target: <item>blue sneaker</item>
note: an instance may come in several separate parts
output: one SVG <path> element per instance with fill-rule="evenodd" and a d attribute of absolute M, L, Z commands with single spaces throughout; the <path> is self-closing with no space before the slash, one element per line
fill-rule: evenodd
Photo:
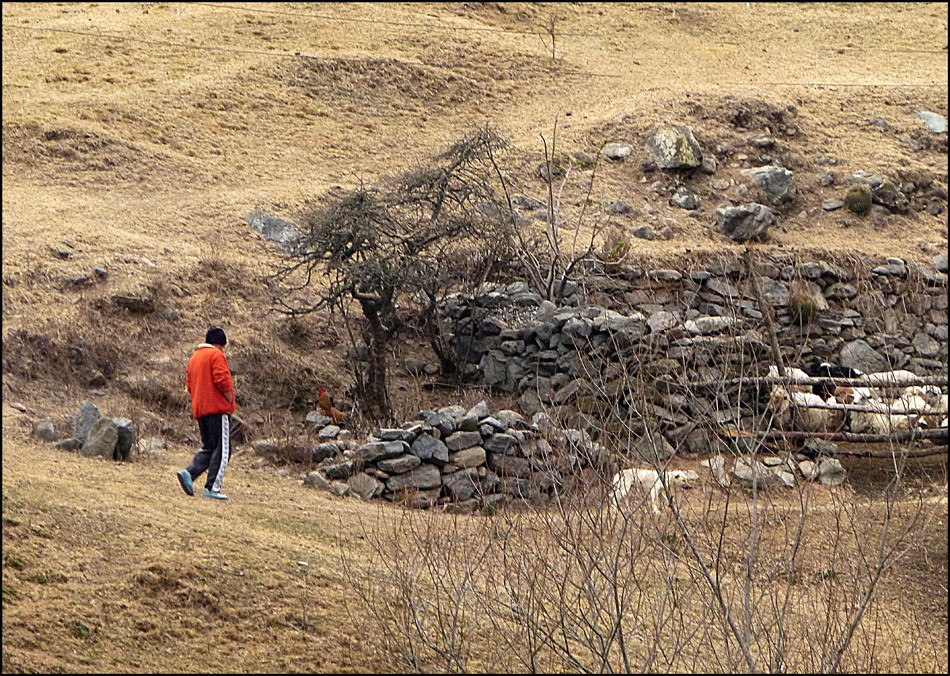
<path fill-rule="evenodd" d="M 208 498 L 220 500 L 227 500 L 228 498 L 227 496 L 221 493 L 209 490 L 210 489 L 205 488 L 203 494 L 203 498 Z"/>
<path fill-rule="evenodd" d="M 187 469 L 177 472 L 177 476 L 182 488 L 187 495 L 192 496 L 194 495 L 192 480 L 191 476 Z"/>

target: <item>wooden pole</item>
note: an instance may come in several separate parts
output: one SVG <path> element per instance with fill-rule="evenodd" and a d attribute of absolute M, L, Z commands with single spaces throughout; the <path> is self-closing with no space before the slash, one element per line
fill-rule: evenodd
<path fill-rule="evenodd" d="M 948 434 L 947 427 L 938 429 L 926 430 L 919 429 L 893 432 L 889 434 L 874 434 L 843 432 L 812 432 L 773 430 L 761 431 L 750 431 L 744 434 L 765 440 L 784 439 L 800 439 L 817 438 L 832 441 L 865 442 L 869 443 L 898 442 L 925 439 L 947 440 Z"/>
<path fill-rule="evenodd" d="M 834 455 L 845 455 L 862 457 L 883 458 L 890 458 L 896 455 L 903 457 L 915 458 L 926 457 L 948 453 L 948 445 L 941 445 L 915 450 L 886 451 L 867 449 L 837 449 Z"/>
<path fill-rule="evenodd" d="M 758 377 L 752 376 L 718 380 L 676 382 L 678 381 L 664 381 L 672 384 L 676 384 L 685 386 L 706 387 L 736 384 L 781 384 L 785 383 L 807 385 L 819 384 L 829 382 L 836 385 L 859 387 L 868 387 L 878 389 L 896 389 L 916 385 L 934 385 L 947 387 L 950 383 L 947 375 L 941 376 L 921 376 L 913 381 L 897 381 L 883 385 L 871 385 L 866 381 L 860 378 L 837 378 L 825 376 L 810 376 L 806 378 L 797 378 L 768 376 Z"/>

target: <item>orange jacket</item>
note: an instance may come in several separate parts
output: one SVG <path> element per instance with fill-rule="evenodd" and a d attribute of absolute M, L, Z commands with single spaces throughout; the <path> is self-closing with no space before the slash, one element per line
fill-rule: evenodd
<path fill-rule="evenodd" d="M 236 405 L 227 401 L 225 393 L 231 392 L 232 402 L 235 401 L 232 377 L 227 360 L 223 352 L 209 344 L 202 342 L 187 364 L 186 387 L 192 399 L 193 417 L 198 418 L 215 414 L 233 414 Z"/>

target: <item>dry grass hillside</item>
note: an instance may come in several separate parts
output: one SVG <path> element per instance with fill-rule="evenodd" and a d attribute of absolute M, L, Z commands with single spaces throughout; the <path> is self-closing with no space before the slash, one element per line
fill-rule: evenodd
<path fill-rule="evenodd" d="M 904 257 L 927 261 L 947 249 L 947 134 L 931 134 L 916 113 L 947 114 L 947 4 L 943 3 L 3 3 L 3 180 L 2 201 L 3 433 L 3 672 L 291 671 L 368 672 L 390 668 L 359 627 L 340 554 L 370 556 L 367 534 L 395 528 L 397 508 L 341 499 L 301 486 L 302 465 L 278 465 L 239 449 L 226 479 L 227 505 L 186 499 L 173 477 L 196 449 L 183 382 L 184 363 L 210 323 L 227 327 L 241 410 L 256 434 L 293 436 L 322 384 L 341 397 L 349 383 L 344 364 L 345 335 L 337 317 L 315 314 L 291 326 L 272 311 L 268 276 L 282 259 L 244 220 L 254 210 L 294 221 L 308 202 L 334 188 L 370 184 L 413 167 L 478 125 L 492 124 L 512 141 L 511 170 L 527 194 L 544 198 L 542 136 L 561 151 L 594 154 L 604 142 L 626 142 L 634 149 L 625 162 L 599 164 L 591 195 L 597 218 L 608 218 L 600 204 L 622 198 L 633 210 L 609 219 L 627 232 L 644 223 L 671 226 L 672 239 L 634 240 L 637 256 L 662 260 L 738 247 L 713 231 L 715 208 L 739 202 L 740 165 L 759 156 L 747 137 L 770 132 L 783 161 L 795 174 L 799 194 L 761 245 L 762 250 Z M 923 649 L 882 657 L 881 668 L 947 671 L 946 504 L 944 499 L 888 591 L 884 617 L 899 617 L 922 636 Z M 93 401 L 107 415 L 133 418 L 140 435 L 164 438 L 165 449 L 136 452 L 129 463 L 96 462 L 50 447 L 30 432 L 44 418 L 66 431 L 82 400 Z M 660 123 L 687 124 L 721 162 L 717 174 L 692 179 L 704 198 L 698 219 L 668 204 L 663 172 L 642 173 L 646 136 Z M 860 217 L 846 210 L 824 211 L 821 201 L 843 197 L 853 172 L 888 173 L 930 187 L 919 198 L 942 205 L 942 211 Z M 399 415 L 455 402 L 470 406 L 486 396 L 478 391 L 428 390 L 399 374 L 394 398 Z M 591 169 L 575 165 L 560 201 L 568 221 L 581 207 Z M 157 307 L 142 318 L 112 305 L 114 294 L 147 292 Z M 922 466 L 914 484 L 946 497 L 946 462 Z M 838 177 L 832 186 L 819 180 L 832 169 Z"/>

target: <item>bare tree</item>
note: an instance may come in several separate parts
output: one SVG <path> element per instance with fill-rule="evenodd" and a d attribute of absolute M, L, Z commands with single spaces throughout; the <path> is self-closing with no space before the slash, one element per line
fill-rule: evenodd
<path fill-rule="evenodd" d="M 356 394 L 368 416 L 381 421 L 393 418 L 387 383 L 389 346 L 403 323 L 402 307 L 422 298 L 429 311 L 448 290 L 484 277 L 505 258 L 497 252 L 505 242 L 510 212 L 496 190 L 497 158 L 505 140 L 492 129 L 482 128 L 454 144 L 429 165 L 404 175 L 377 189 L 362 186 L 310 210 L 302 220 L 306 230 L 293 258 L 274 277 L 289 284 L 275 301 L 284 313 L 301 314 L 327 307 L 345 312 L 352 300 L 358 304 L 363 318 L 362 338 L 367 348 L 368 357 L 364 368 L 355 367 Z M 317 280 L 318 301 L 306 305 L 287 301 L 292 290 L 308 287 Z M 441 353 L 434 330 L 430 335 L 437 354 Z"/>

